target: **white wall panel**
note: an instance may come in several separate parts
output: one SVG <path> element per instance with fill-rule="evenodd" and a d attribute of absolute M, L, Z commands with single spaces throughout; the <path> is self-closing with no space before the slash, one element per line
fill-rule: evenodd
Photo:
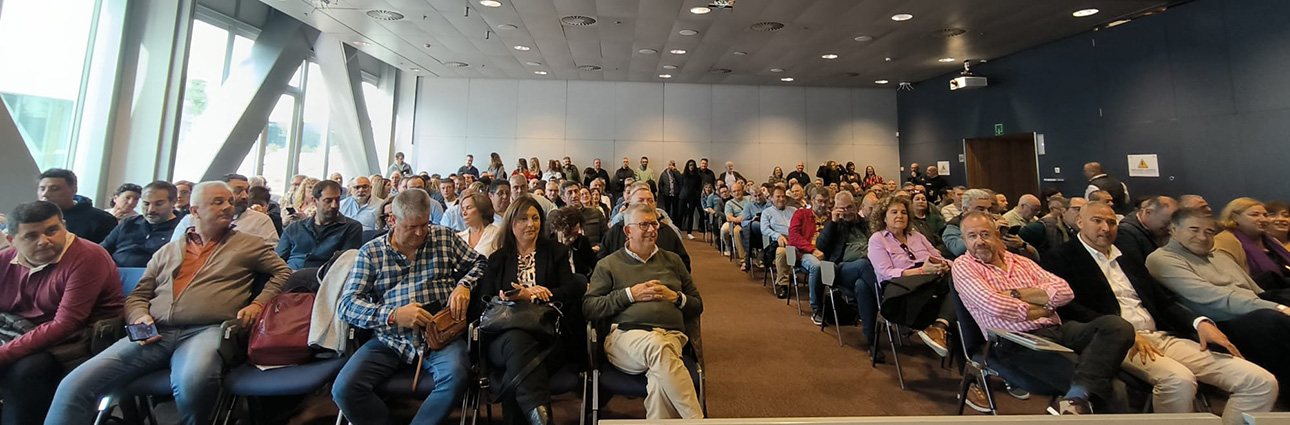
<path fill-rule="evenodd" d="M 712 85 L 694 84 L 664 84 L 664 129 L 663 140 L 669 142 L 692 142 L 707 143 L 712 140 L 712 119 L 713 89 Z"/>
<path fill-rule="evenodd" d="M 611 140 L 615 139 L 615 88 L 613 82 L 577 81 L 568 81 L 566 128 L 566 139 L 572 139 Z"/>
<path fill-rule="evenodd" d="M 461 79 L 441 79 L 421 78 L 416 109 L 416 135 L 434 137 L 455 136 L 462 137 L 466 136 L 467 111 L 465 107 L 468 102 L 469 80 Z"/>
<path fill-rule="evenodd" d="M 664 142 L 663 147 L 663 158 L 670 160 L 676 160 L 678 169 L 683 171 L 687 160 L 694 159 L 697 165 L 698 161 L 703 158 L 709 158 L 710 162 L 709 167 L 714 169 L 714 173 L 719 168 L 715 164 L 711 162 L 711 144 L 707 143 L 671 142 Z M 664 167 L 668 161 L 661 161 L 660 164 Z"/>
<path fill-rule="evenodd" d="M 584 169 L 593 165 L 593 160 L 599 157 L 602 161 L 602 168 L 612 175 L 613 171 L 621 165 L 621 155 L 617 155 L 615 151 L 615 142 L 611 140 L 571 140 L 564 141 L 565 152 L 580 169 Z"/>
<path fill-rule="evenodd" d="M 761 144 L 806 144 L 806 108 L 805 89 L 800 87 L 780 87 L 765 86 L 759 87 L 760 95 L 760 130 Z"/>
<path fill-rule="evenodd" d="M 761 142 L 759 122 L 760 122 L 760 92 L 756 86 L 730 86 L 718 85 L 712 87 L 712 142 L 730 142 L 746 144 L 756 144 Z"/>
<path fill-rule="evenodd" d="M 845 165 L 846 162 L 855 160 L 855 151 L 853 145 L 812 145 L 806 152 L 807 156 L 806 161 L 807 169 L 807 173 L 813 176 L 820 163 L 832 160 L 837 161 Z"/>
<path fill-rule="evenodd" d="M 806 88 L 807 143 L 811 145 L 821 144 L 838 145 L 849 145 L 853 144 L 852 133 L 852 100 L 850 91 L 828 88 L 813 88 Z"/>
<path fill-rule="evenodd" d="M 432 174 L 437 173 L 445 175 L 456 171 L 464 162 L 466 139 L 465 137 L 428 137 L 426 138 L 418 138 L 416 145 L 417 151 L 411 164 L 414 168 L 414 172 L 427 171 Z"/>
<path fill-rule="evenodd" d="M 711 147 L 713 159 L 720 158 L 715 168 L 723 171 L 725 161 L 734 161 L 736 170 L 747 178 L 760 183 L 766 181 L 773 166 L 762 166 L 761 146 L 736 143 L 712 143 Z"/>
<path fill-rule="evenodd" d="M 659 141 L 623 140 L 619 140 L 615 142 L 615 153 L 617 158 L 619 158 L 619 166 L 622 157 L 628 157 L 633 169 L 639 169 L 640 159 L 643 155 L 650 159 L 650 167 L 658 171 L 666 164 L 663 148 L 663 142 Z M 619 168 L 616 165 L 614 169 Z"/>
<path fill-rule="evenodd" d="M 776 166 L 782 167 L 786 175 L 794 170 L 797 162 L 807 160 L 805 153 L 806 150 L 804 146 L 781 144 L 761 144 L 761 162 L 760 166 L 764 173 L 769 176 L 771 170 Z M 818 163 L 813 164 L 807 161 L 805 171 L 808 175 L 814 175 Z"/>
<path fill-rule="evenodd" d="M 857 145 L 855 148 L 855 153 L 857 168 L 859 172 L 863 173 L 865 167 L 871 165 L 875 167 L 875 172 L 886 180 L 898 179 L 901 176 L 898 151 L 884 146 L 871 146 Z"/>
<path fill-rule="evenodd" d="M 663 141 L 663 84 L 651 83 L 640 83 L 618 82 L 615 87 L 615 140 L 626 140 Z"/>
<path fill-rule="evenodd" d="M 558 161 L 566 155 L 563 141 L 555 141 L 548 139 L 534 139 L 520 138 L 516 140 L 515 149 L 517 153 L 527 158 L 538 157 L 541 162 L 541 169 L 545 172 L 547 168 L 549 160 L 554 159 Z"/>
<path fill-rule="evenodd" d="M 519 80 L 518 87 L 516 137 L 540 139 L 564 139 L 566 135 L 565 127 L 567 118 L 566 113 L 568 89 L 568 83 L 564 81 L 549 81 Z"/>
<path fill-rule="evenodd" d="M 486 171 L 490 160 L 490 153 L 494 152 L 498 153 L 503 162 L 504 168 L 508 173 L 515 169 L 516 161 L 516 152 L 515 148 L 516 140 L 513 138 L 484 138 L 470 137 L 466 139 L 465 148 L 467 154 L 473 154 L 475 157 L 474 165 L 482 172 Z"/>
<path fill-rule="evenodd" d="M 516 130 L 517 80 L 471 79 L 469 84 L 468 117 L 468 137 L 512 138 L 516 137 Z"/>

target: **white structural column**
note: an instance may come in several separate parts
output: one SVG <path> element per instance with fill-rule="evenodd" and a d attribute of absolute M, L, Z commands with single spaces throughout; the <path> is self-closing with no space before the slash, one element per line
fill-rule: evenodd
<path fill-rule="evenodd" d="M 35 200 L 40 171 L 25 143 L 10 112 L 4 102 L 0 102 L 0 152 L 5 152 L 0 158 L 0 180 L 7 183 L 0 186 L 0 213 L 6 214 L 19 204 Z"/>
<path fill-rule="evenodd" d="M 343 164 L 332 163 L 329 168 L 333 170 L 348 170 L 346 177 L 382 172 L 376 151 L 372 127 L 362 88 L 362 76 L 357 57 L 357 50 L 326 34 L 320 34 L 314 44 L 314 49 L 328 95 L 330 110 L 329 128 L 335 137 L 331 140 L 340 146 L 341 158 L 332 158 L 332 161 L 341 160 Z"/>

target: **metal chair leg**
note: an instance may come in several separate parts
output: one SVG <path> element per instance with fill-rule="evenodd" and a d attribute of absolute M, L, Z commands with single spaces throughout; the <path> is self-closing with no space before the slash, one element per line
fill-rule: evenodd
<path fill-rule="evenodd" d="M 886 329 L 893 356 L 893 360 L 896 370 L 900 386 L 902 390 L 908 390 L 903 379 L 903 372 L 900 365 L 898 351 L 896 342 L 895 333 L 893 330 L 893 326 L 890 322 L 886 322 Z"/>
<path fill-rule="evenodd" d="M 833 314 L 835 322 L 834 323 L 835 331 L 837 334 L 839 346 L 844 346 L 843 340 L 841 334 L 841 325 L 838 313 L 835 291 L 830 286 L 827 290 L 829 291 L 829 295 L 832 306 Z M 823 325 L 821 329 L 823 330 Z"/>
<path fill-rule="evenodd" d="M 979 384 L 986 395 L 989 404 L 990 414 L 996 416 L 998 415 L 997 404 L 992 390 L 989 385 L 989 377 L 985 370 L 981 370 L 979 373 Z"/>

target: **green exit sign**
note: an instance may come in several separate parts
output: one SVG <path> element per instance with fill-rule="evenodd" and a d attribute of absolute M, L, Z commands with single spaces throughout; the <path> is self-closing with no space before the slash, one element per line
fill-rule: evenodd
<path fill-rule="evenodd" d="M 1004 129 L 1003 124 L 999 123 L 998 123 L 994 125 L 994 133 L 996 136 L 1000 136 L 1004 134 Z"/>

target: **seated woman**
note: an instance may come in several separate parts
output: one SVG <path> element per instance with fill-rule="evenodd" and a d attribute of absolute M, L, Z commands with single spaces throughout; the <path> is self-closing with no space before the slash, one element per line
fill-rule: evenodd
<path fill-rule="evenodd" d="M 941 239 L 941 235 L 947 224 L 941 215 L 929 202 L 926 193 L 922 192 L 917 192 L 912 195 L 911 202 L 910 222 L 914 230 L 926 237 L 938 251 L 947 252 Z"/>
<path fill-rule="evenodd" d="M 1271 224 L 1266 207 L 1263 203 L 1251 198 L 1243 197 L 1232 200 L 1220 213 L 1219 224 L 1225 229 L 1214 237 L 1214 250 L 1229 256 L 1249 274 L 1259 286 L 1265 290 L 1278 292 L 1283 289 L 1290 289 L 1290 251 L 1268 232 Z"/>
<path fill-rule="evenodd" d="M 1276 201 L 1272 201 L 1265 204 L 1270 221 L 1268 229 L 1268 233 L 1285 247 L 1290 250 L 1290 205 L 1284 202 Z"/>
<path fill-rule="evenodd" d="M 378 218 L 376 224 L 376 230 L 377 232 L 373 239 L 379 238 L 384 236 L 390 231 L 391 225 L 391 219 L 393 216 L 393 202 L 394 198 L 393 196 L 385 198 L 380 205 Z"/>
<path fill-rule="evenodd" d="M 496 389 L 514 380 L 516 375 L 547 349 L 551 349 L 540 367 L 535 368 L 526 376 L 520 377 L 512 391 L 503 396 L 503 413 L 505 422 L 511 424 L 554 424 L 550 407 L 551 397 L 549 386 L 549 375 L 579 356 L 585 343 L 582 332 L 576 332 L 583 324 L 579 309 L 586 287 L 575 280 L 570 267 L 569 250 L 559 243 L 542 236 L 547 233 L 539 204 L 531 197 L 520 197 L 503 214 L 502 231 L 496 242 L 493 254 L 489 256 L 485 272 L 472 291 L 472 322 L 482 315 L 485 297 L 496 297 L 513 302 L 547 302 L 560 303 L 563 314 L 559 338 L 555 341 L 543 340 L 523 330 L 515 329 L 486 337 L 487 346 L 484 351 L 491 365 L 503 374 Z M 506 291 L 519 290 L 508 296 Z"/>
<path fill-rule="evenodd" d="M 785 178 L 784 173 L 781 167 L 775 166 L 772 173 L 766 182 L 773 185 L 779 183 L 785 183 Z"/>
<path fill-rule="evenodd" d="M 496 238 L 500 230 L 493 222 L 495 213 L 490 198 L 482 193 L 473 193 L 460 200 L 460 212 L 467 229 L 458 233 L 459 237 L 466 241 L 469 246 L 481 254 L 487 256 L 492 254 Z"/>
<path fill-rule="evenodd" d="M 874 216 L 869 221 L 872 233 L 869 240 L 868 256 L 880 283 L 903 277 L 921 275 L 949 276 L 950 264 L 925 236 L 911 228 L 910 219 L 911 202 L 904 197 L 890 196 L 879 201 L 874 210 Z M 917 333 L 925 344 L 943 358 L 948 354 L 947 333 L 956 314 L 952 300 L 947 296 L 940 306 L 936 322 Z M 862 320 L 876 320 L 876 312 L 862 312 Z M 938 285 L 949 285 L 949 279 L 938 280 Z"/>
<path fill-rule="evenodd" d="M 575 273 L 589 277 L 594 268 L 598 258 L 596 253 L 600 246 L 582 233 L 583 215 L 574 207 L 565 207 L 556 210 L 548 216 L 550 227 L 554 232 L 556 241 L 563 243 L 570 251 L 570 255 Z"/>

